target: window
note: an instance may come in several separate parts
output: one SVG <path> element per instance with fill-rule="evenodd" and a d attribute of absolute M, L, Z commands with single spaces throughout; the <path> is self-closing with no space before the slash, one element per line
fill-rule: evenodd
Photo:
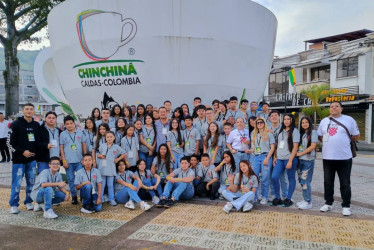
<path fill-rule="evenodd" d="M 273 95 L 281 93 L 288 92 L 288 76 L 285 76 L 285 72 L 280 72 L 278 73 L 274 73 L 270 74 L 269 79 L 269 95 Z M 285 86 L 286 90 L 284 90 L 284 88 Z M 287 80 L 287 83 L 284 82 Z"/>
<path fill-rule="evenodd" d="M 314 68 L 311 68 L 311 79 L 312 81 L 325 80 L 329 80 L 330 78 L 330 67 L 328 64 L 327 66 L 323 66 Z"/>
<path fill-rule="evenodd" d="M 345 77 L 357 76 L 358 74 L 358 57 L 351 57 L 349 58 L 345 58 L 337 61 L 337 76 L 338 78 Z"/>

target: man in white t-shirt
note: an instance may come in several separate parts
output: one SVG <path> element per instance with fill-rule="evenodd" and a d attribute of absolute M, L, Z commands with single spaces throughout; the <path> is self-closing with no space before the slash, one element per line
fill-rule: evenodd
<path fill-rule="evenodd" d="M 8 133 L 10 122 L 4 119 L 4 115 L 1 111 L 0 113 L 0 150 L 2 158 L 2 159 L 0 162 L 9 162 L 11 157 L 10 156 L 9 147 L 8 149 L 7 142 Z"/>
<path fill-rule="evenodd" d="M 324 192 L 325 203 L 319 211 L 326 212 L 331 210 L 333 202 L 335 174 L 337 172 L 339 178 L 342 201 L 343 215 L 347 216 L 351 215 L 350 205 L 351 201 L 351 192 L 350 179 L 352 164 L 352 154 L 350 145 L 350 135 L 353 141 L 359 140 L 360 135 L 356 121 L 352 117 L 341 114 L 343 109 L 341 102 L 333 102 L 330 106 L 330 117 L 324 118 L 321 122 L 318 128 L 318 135 L 323 144 L 322 151 L 324 175 Z M 345 128 L 337 123 L 341 123 L 349 130 L 349 136 Z"/>

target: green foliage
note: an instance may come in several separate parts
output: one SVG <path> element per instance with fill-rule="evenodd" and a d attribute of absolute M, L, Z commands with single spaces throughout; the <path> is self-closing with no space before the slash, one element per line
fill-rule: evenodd
<path fill-rule="evenodd" d="M 330 115 L 330 111 L 329 108 L 321 108 L 318 113 L 318 115 L 320 118 L 321 119 L 322 119 L 329 116 Z"/>
<path fill-rule="evenodd" d="M 329 115 L 329 110 L 328 108 L 320 107 L 319 104 L 329 96 L 332 92 L 329 88 L 329 85 L 325 84 L 321 84 L 323 85 L 313 85 L 301 91 L 301 93 L 306 95 L 312 102 L 312 107 L 304 108 L 303 107 L 302 112 L 308 115 L 314 119 L 314 113 L 318 114 L 319 119 L 323 119 Z M 313 122 L 316 123 L 316 121 Z"/>
<path fill-rule="evenodd" d="M 25 50 L 19 50 L 17 53 L 18 58 L 19 62 L 20 70 L 22 70 L 33 71 L 34 63 L 36 57 L 40 51 L 41 50 L 35 50 L 31 51 Z M 4 60 L 0 60 L 0 70 L 4 70 L 5 68 L 5 62 Z M 2 48 L 0 48 L 0 58 L 4 58 L 4 49 Z"/>

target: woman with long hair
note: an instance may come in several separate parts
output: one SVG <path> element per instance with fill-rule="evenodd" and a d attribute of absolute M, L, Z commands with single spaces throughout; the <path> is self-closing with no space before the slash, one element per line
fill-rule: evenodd
<path fill-rule="evenodd" d="M 216 167 L 221 162 L 222 158 L 222 151 L 220 150 L 221 146 L 225 143 L 220 135 L 220 131 L 217 122 L 213 122 L 209 124 L 206 136 L 205 137 L 203 147 L 203 152 L 209 154 L 209 156 L 211 160 L 211 164 L 214 164 Z"/>
<path fill-rule="evenodd" d="M 223 154 L 223 159 L 221 163 L 215 168 L 215 172 L 220 173 L 220 186 L 218 190 L 218 194 L 222 195 L 223 191 L 226 190 L 229 185 L 229 183 L 228 178 L 232 176 L 233 175 L 235 175 L 236 171 L 235 161 L 233 156 L 231 152 L 227 150 Z"/>
<path fill-rule="evenodd" d="M 139 158 L 144 159 L 146 162 L 146 168 L 148 171 L 151 167 L 154 157 L 154 155 L 156 147 L 156 138 L 157 134 L 154 121 L 152 115 L 148 114 L 147 113 L 144 117 L 145 123 L 142 128 L 142 132 L 139 136 L 140 145 L 139 152 Z"/>
<path fill-rule="evenodd" d="M 101 116 L 100 109 L 96 107 L 92 110 L 90 118 L 92 118 L 95 122 L 99 120 L 101 120 Z"/>

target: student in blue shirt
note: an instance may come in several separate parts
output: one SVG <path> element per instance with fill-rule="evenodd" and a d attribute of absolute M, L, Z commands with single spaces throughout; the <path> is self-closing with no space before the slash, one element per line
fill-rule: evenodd
<path fill-rule="evenodd" d="M 182 134 L 179 126 L 178 119 L 174 118 L 172 118 L 170 122 L 170 126 L 169 131 L 167 135 L 167 143 L 170 153 L 171 151 L 171 156 L 174 163 L 174 167 L 172 168 L 176 169 L 180 167 L 180 159 L 184 156 L 183 151 L 184 141 L 183 143 Z"/>
<path fill-rule="evenodd" d="M 76 190 L 74 185 L 75 173 L 82 168 L 81 162 L 83 158 L 82 155 L 87 153 L 86 139 L 82 131 L 76 130 L 74 118 L 69 115 L 64 118 L 64 125 L 66 130 L 61 133 L 60 138 L 60 151 L 61 157 L 63 164 L 64 169 L 65 167 L 72 198 L 72 204 L 74 205 L 78 204 L 77 195 Z"/>
<path fill-rule="evenodd" d="M 124 118 L 126 120 L 126 124 L 128 125 L 132 125 L 134 120 L 133 118 L 132 111 L 130 106 L 126 106 L 123 108 Z"/>
<path fill-rule="evenodd" d="M 172 118 L 174 118 L 178 119 L 179 125 L 180 125 L 180 129 L 183 130 L 186 128 L 185 125 L 183 111 L 181 107 L 177 107 L 173 112 Z"/>
<path fill-rule="evenodd" d="M 52 208 L 52 204 L 58 204 L 63 201 L 67 201 L 71 198 L 69 192 L 65 190 L 66 183 L 62 179 L 61 174 L 58 172 L 60 168 L 60 161 L 59 157 L 53 156 L 50 160 L 49 164 L 49 168 L 42 171 L 37 178 L 31 193 L 31 197 L 36 203 L 34 207 L 34 212 L 40 211 L 42 207 L 44 211 L 43 217 L 49 219 L 54 219 L 58 217 L 54 212 Z"/>
<path fill-rule="evenodd" d="M 216 199 L 216 195 L 220 186 L 220 184 L 218 180 L 218 175 L 216 171 L 215 170 L 215 166 L 212 164 L 208 154 L 202 154 L 201 159 L 201 163 L 202 167 L 201 168 L 199 172 L 198 170 L 198 175 L 201 182 L 196 188 L 196 190 L 195 194 L 198 196 L 209 196 L 211 201 Z"/>
<path fill-rule="evenodd" d="M 102 210 L 102 180 L 100 172 L 97 168 L 93 168 L 93 157 L 89 154 L 85 154 L 82 162 L 84 167 L 77 171 L 74 182 L 74 184 L 77 190 L 80 190 L 80 194 L 82 201 L 82 205 L 81 212 L 89 214 L 94 212 L 98 212 Z"/>
<path fill-rule="evenodd" d="M 146 165 L 147 169 L 150 169 L 153 161 L 156 149 L 156 135 L 157 137 L 154 121 L 152 116 L 148 114 L 144 115 L 145 125 L 143 125 L 142 132 L 139 137 L 140 144 L 139 151 L 139 158 L 143 159 L 146 161 Z"/>
<path fill-rule="evenodd" d="M 125 135 L 126 120 L 124 118 L 120 117 L 121 118 L 118 118 L 115 124 L 115 130 L 114 128 L 115 138 L 115 143 L 120 146 L 121 145 L 121 141 L 122 139 Z"/>
<path fill-rule="evenodd" d="M 101 115 L 102 119 L 95 122 L 97 127 L 101 124 L 104 123 L 108 124 L 110 128 L 111 129 L 115 127 L 115 122 L 113 119 L 112 121 L 108 118 L 110 118 L 110 110 L 107 108 L 103 108 L 101 112 Z"/>
<path fill-rule="evenodd" d="M 94 144 L 94 138 L 96 134 L 96 125 L 93 119 L 91 118 L 87 118 L 85 121 L 85 127 L 83 131 L 84 135 L 85 135 L 86 139 L 87 152 L 91 154 L 92 154 L 92 151 L 95 145 Z"/>
<path fill-rule="evenodd" d="M 100 109 L 96 107 L 92 110 L 90 118 L 94 120 L 95 122 L 101 119 L 101 116 Z"/>
<path fill-rule="evenodd" d="M 139 120 L 143 123 L 141 124 L 144 124 L 144 117 L 146 112 L 145 111 L 145 106 L 143 104 L 139 104 L 137 107 L 137 111 L 135 116 L 135 120 Z"/>
<path fill-rule="evenodd" d="M 134 137 L 134 133 L 135 127 L 132 125 L 128 125 L 125 133 L 126 135 L 121 141 L 121 146 L 125 153 L 126 153 L 126 158 L 125 156 L 126 163 L 129 167 L 132 172 L 135 172 L 137 168 L 136 163 L 139 158 L 138 154 L 139 144 L 138 145 L 136 138 Z"/>
<path fill-rule="evenodd" d="M 105 139 L 106 132 L 110 131 L 109 125 L 105 123 L 103 123 L 98 126 L 98 127 L 96 135 L 93 140 L 94 144 L 94 146 L 92 149 L 93 165 L 96 169 L 97 165 L 98 158 L 97 158 L 99 147 L 106 142 Z"/>
<path fill-rule="evenodd" d="M 119 118 L 123 116 L 123 112 L 121 106 L 117 104 L 113 106 L 110 113 L 110 119 L 109 117 L 110 123 L 115 123 Z"/>
<path fill-rule="evenodd" d="M 151 170 L 146 169 L 146 163 L 144 159 L 139 159 L 137 163 L 137 167 L 138 167 L 137 171 L 135 173 L 140 179 L 142 183 L 142 188 L 140 189 L 139 190 L 138 194 L 141 199 L 147 199 L 151 198 L 152 199 L 152 203 L 157 204 L 158 204 L 159 200 L 155 192 L 157 189 L 160 183 L 160 177 L 155 173 L 152 174 Z"/>

